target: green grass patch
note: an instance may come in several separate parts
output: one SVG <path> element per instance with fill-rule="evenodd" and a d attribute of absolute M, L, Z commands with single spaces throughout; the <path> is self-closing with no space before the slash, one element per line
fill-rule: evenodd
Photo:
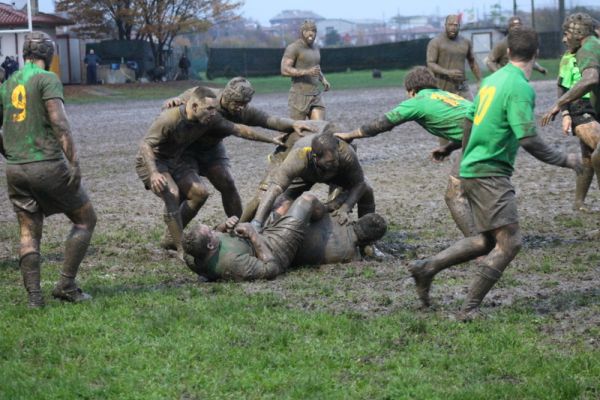
<path fill-rule="evenodd" d="M 183 398 L 264 398 L 323 399 L 376 398 L 525 399 L 592 398 L 600 390 L 597 379 L 600 366 L 596 352 L 566 353 L 542 340 L 538 327 L 544 320 L 525 311 L 505 309 L 486 321 L 460 325 L 438 315 L 423 317 L 409 311 L 369 318 L 352 313 L 338 315 L 290 309 L 282 299 L 268 294 L 245 295 L 239 286 L 230 283 L 200 286 L 186 285 L 176 288 L 124 287 L 117 293 L 105 292 L 101 286 L 88 287 L 98 298 L 89 304 L 74 306 L 51 303 L 43 312 L 30 312 L 22 306 L 3 307 L 0 311 L 0 397 L 13 399 L 76 398 L 176 399 Z M 0 294 L 5 303 L 7 293 Z"/>

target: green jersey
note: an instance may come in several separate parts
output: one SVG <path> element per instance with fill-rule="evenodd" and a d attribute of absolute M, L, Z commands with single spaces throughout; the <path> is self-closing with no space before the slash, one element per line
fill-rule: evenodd
<path fill-rule="evenodd" d="M 558 84 L 568 90 L 574 86 L 581 78 L 581 72 L 577 64 L 575 54 L 570 52 L 566 52 L 561 59 L 559 69 L 558 80 Z M 591 95 L 588 91 L 582 98 L 585 99 L 589 99 Z"/>
<path fill-rule="evenodd" d="M 463 151 L 463 156 L 460 167 L 460 177 L 465 178 L 477 178 L 495 176 L 511 176 L 514 168 L 514 164 L 520 139 L 536 135 L 534 110 L 535 102 L 535 93 L 521 69 L 509 63 L 505 66 L 483 80 L 481 87 L 474 101 L 471 111 L 473 115 L 473 127 L 466 147 Z"/>
<path fill-rule="evenodd" d="M 0 88 L 0 106 L 3 112 L 3 137 L 7 163 L 16 164 L 60 159 L 64 156 L 61 145 L 54 135 L 45 105 L 45 101 L 56 98 L 63 100 L 63 86 L 55 73 L 47 71 L 30 62 L 26 62 L 23 68 L 13 74 Z"/>
<path fill-rule="evenodd" d="M 239 275 L 243 275 L 243 271 L 250 270 L 257 265 L 263 263 L 255 255 L 254 249 L 248 240 L 228 234 L 220 234 L 220 240 L 218 250 L 197 272 L 211 279 L 230 279 Z"/>
<path fill-rule="evenodd" d="M 583 44 L 576 53 L 577 64 L 581 72 L 582 72 L 589 68 L 596 68 L 600 74 L 600 40 L 594 36 L 590 36 L 585 39 Z M 596 110 L 596 115 L 600 115 L 600 84 L 596 84 L 592 90 L 591 100 Z"/>
<path fill-rule="evenodd" d="M 434 135 L 451 141 L 458 142 L 462 141 L 463 131 L 463 121 L 472 105 L 471 102 L 458 95 L 439 89 L 423 89 L 418 92 L 415 97 L 406 100 L 399 104 L 393 109 L 385 114 L 389 122 L 396 125 L 409 121 L 415 121 L 430 133 Z"/>

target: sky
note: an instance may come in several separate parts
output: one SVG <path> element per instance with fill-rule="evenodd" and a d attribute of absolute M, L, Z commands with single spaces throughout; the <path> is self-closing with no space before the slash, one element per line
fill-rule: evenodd
<path fill-rule="evenodd" d="M 491 5 L 499 3 L 504 10 L 512 10 L 513 0 L 439 0 L 435 1 L 427 0 L 418 1 L 398 0 L 366 0 L 362 1 L 356 0 L 246 0 L 241 10 L 242 16 L 258 21 L 262 26 L 270 26 L 269 20 L 283 10 L 292 9 L 312 11 L 325 18 L 358 19 L 369 19 L 386 20 L 398 14 L 405 15 L 423 15 L 436 14 L 445 15 L 467 9 L 474 8 L 478 9 L 481 15 L 489 10 Z M 565 0 L 567 9 L 577 5 L 598 5 L 598 0 Z M 54 10 L 54 0 L 38 0 L 40 11 L 52 13 Z M 535 0 L 536 8 L 552 6 L 557 7 L 557 0 Z M 531 11 L 531 0 L 517 0 L 517 8 L 527 11 Z"/>
<path fill-rule="evenodd" d="M 398 14 L 405 15 L 423 15 L 436 14 L 445 15 L 472 8 L 478 8 L 481 15 L 485 12 L 489 12 L 490 6 L 499 3 L 504 10 L 512 10 L 514 0 L 438 0 L 434 1 L 428 0 L 415 1 L 399 0 L 366 0 L 362 1 L 354 0 L 246 0 L 241 10 L 242 16 L 256 20 L 262 25 L 269 26 L 269 20 L 283 10 L 294 9 L 312 11 L 325 18 L 358 19 L 371 19 L 386 20 Z M 599 5 L 599 0 L 565 0 L 567 8 L 578 5 Z M 536 8 L 547 6 L 557 7 L 558 1 L 554 0 L 535 0 Z M 517 0 L 518 8 L 528 12 L 531 8 L 531 0 Z"/>

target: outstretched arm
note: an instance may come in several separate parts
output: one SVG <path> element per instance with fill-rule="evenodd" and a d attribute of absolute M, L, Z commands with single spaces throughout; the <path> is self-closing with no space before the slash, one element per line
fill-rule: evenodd
<path fill-rule="evenodd" d="M 596 85 L 600 84 L 600 75 L 597 68 L 587 68 L 582 72 L 582 77 L 573 87 L 560 97 L 550 110 L 544 115 L 541 121 L 541 125 L 544 126 L 550 123 L 563 106 L 580 98 L 592 89 Z"/>
<path fill-rule="evenodd" d="M 544 142 L 539 136 L 535 135 L 536 136 L 530 136 L 519 140 L 520 145 L 533 156 L 539 160 L 545 163 L 575 170 L 579 173 L 582 168 L 580 155 L 573 153 L 567 154 L 556 150 Z"/>
<path fill-rule="evenodd" d="M 345 141 L 349 141 L 353 139 L 360 138 L 376 136 L 380 133 L 389 131 L 399 124 L 394 124 L 390 122 L 388 118 L 384 114 L 384 116 L 363 125 L 359 128 L 351 132 L 347 133 L 337 133 L 334 135 Z"/>
<path fill-rule="evenodd" d="M 256 130 L 245 125 L 239 124 L 234 124 L 233 134 L 238 137 L 249 140 L 280 145 L 284 145 L 279 139 L 268 136 Z"/>
<path fill-rule="evenodd" d="M 70 172 L 69 185 L 78 185 L 80 181 L 81 177 L 78 158 L 71 133 L 71 128 L 64 109 L 64 105 L 62 99 L 58 98 L 53 98 L 45 101 L 45 105 L 54 136 L 60 144 L 63 152 L 70 166 Z"/>
<path fill-rule="evenodd" d="M 252 222 L 254 226 L 262 227 L 268 215 L 272 208 L 272 206 L 276 199 L 283 191 L 282 187 L 275 183 L 270 183 L 256 211 L 255 216 Z"/>

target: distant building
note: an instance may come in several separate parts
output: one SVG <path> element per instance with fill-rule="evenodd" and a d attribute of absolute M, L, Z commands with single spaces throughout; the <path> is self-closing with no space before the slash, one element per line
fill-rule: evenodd
<path fill-rule="evenodd" d="M 22 48 L 26 32 L 6 32 L 12 30 L 17 31 L 27 29 L 28 25 L 27 9 L 18 9 L 11 5 L 0 3 L 0 30 L 4 31 L 0 35 L 0 55 L 5 56 L 16 56 L 21 67 L 23 65 Z M 33 30 L 42 31 L 46 33 L 56 40 L 56 28 L 60 26 L 72 25 L 75 23 L 69 19 L 61 17 L 57 15 L 44 13 L 38 11 L 37 0 L 32 0 L 32 26 Z M 55 57 L 51 70 L 60 75 L 59 61 L 59 57 Z M 56 52 L 60 57 L 60 49 Z"/>

